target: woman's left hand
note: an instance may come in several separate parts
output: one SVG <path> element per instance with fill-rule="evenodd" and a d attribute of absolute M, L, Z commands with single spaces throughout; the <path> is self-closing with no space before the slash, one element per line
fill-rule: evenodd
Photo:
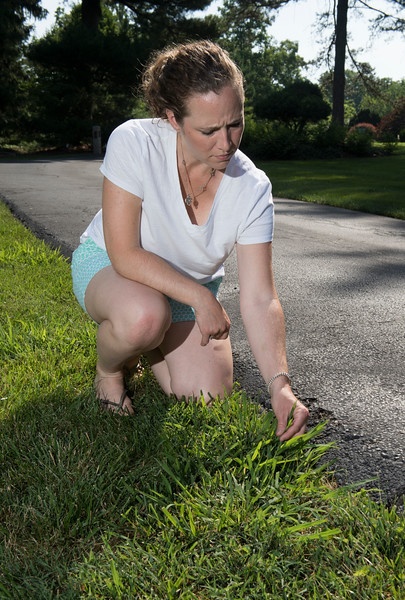
<path fill-rule="evenodd" d="M 308 409 L 296 398 L 289 386 L 285 386 L 275 392 L 271 399 L 272 407 L 278 423 L 276 433 L 281 442 L 303 434 L 306 430 L 309 413 Z"/>

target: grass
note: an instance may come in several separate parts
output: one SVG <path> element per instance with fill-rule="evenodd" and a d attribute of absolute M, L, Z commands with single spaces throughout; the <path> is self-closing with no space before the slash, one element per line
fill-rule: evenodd
<path fill-rule="evenodd" d="M 257 163 L 267 173 L 273 184 L 273 192 L 276 197 L 295 199 L 397 218 L 405 220 L 405 195 L 404 190 L 405 154 L 405 144 L 398 144 L 394 155 L 369 158 L 346 158 L 326 160 L 277 161 Z"/>
<path fill-rule="evenodd" d="M 78 307 L 71 293 L 68 261 L 30 234 L 0 203 L 0 359 L 0 597 L 5 600 L 85 599 L 271 599 L 402 600 L 405 596 L 405 518 L 397 510 L 372 501 L 365 491 L 335 487 L 327 460 L 329 446 L 319 442 L 320 423 L 303 437 L 281 444 L 276 440 L 273 414 L 262 412 L 238 387 L 227 400 L 208 409 L 198 404 L 185 406 L 163 396 L 146 366 L 132 382 L 136 398 L 136 418 L 120 418 L 98 411 L 92 387 L 95 358 L 95 328 Z"/>

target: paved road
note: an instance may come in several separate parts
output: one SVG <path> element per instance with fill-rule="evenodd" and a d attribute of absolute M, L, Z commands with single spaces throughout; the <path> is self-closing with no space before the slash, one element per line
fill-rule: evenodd
<path fill-rule="evenodd" d="M 376 477 L 384 499 L 390 501 L 405 494 L 405 223 L 397 220 L 288 200 L 276 199 L 275 267 L 278 289 L 286 315 L 290 371 L 294 374 L 294 390 L 310 406 L 313 424 L 326 418 L 329 422 L 324 439 L 336 441 L 337 447 L 333 454 L 338 482 L 353 483 Z M 78 242 L 79 236 L 100 205 L 101 176 L 98 170 L 100 160 L 67 158 L 62 160 L 0 161 L 0 193 L 24 222 L 39 235 L 69 255 Z M 265 401 L 265 389 L 246 343 L 238 311 L 238 287 L 234 256 L 227 263 L 227 275 L 222 293 L 222 300 L 232 319 L 236 378 L 253 397 Z"/>

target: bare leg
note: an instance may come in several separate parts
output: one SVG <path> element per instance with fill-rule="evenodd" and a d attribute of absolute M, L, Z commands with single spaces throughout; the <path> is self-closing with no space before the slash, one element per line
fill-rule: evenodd
<path fill-rule="evenodd" d="M 231 391 L 233 383 L 233 364 L 230 340 L 211 340 L 208 345 L 204 347 L 200 346 L 201 336 L 198 326 L 195 322 L 172 323 L 159 348 L 147 354 L 153 371 L 163 390 L 168 394 L 173 393 L 178 397 L 197 398 L 202 394 L 208 404 L 212 397 L 222 397 Z"/>
<path fill-rule="evenodd" d="M 97 339 L 98 362 L 95 384 L 98 396 L 118 404 L 124 390 L 124 368 L 136 361 L 139 355 L 155 348 L 161 343 L 171 322 L 171 311 L 166 298 L 156 290 L 122 277 L 115 272 L 112 267 L 106 267 L 94 276 L 87 288 L 85 300 L 87 310 L 92 318 L 99 324 Z M 133 410 L 128 397 L 123 406 L 129 413 Z"/>

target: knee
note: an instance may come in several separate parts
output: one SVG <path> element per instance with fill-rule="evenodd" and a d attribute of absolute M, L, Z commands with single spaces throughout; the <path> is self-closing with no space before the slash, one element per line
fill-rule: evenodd
<path fill-rule="evenodd" d="M 133 312 L 124 316 L 120 329 L 128 346 L 135 348 L 139 348 L 145 351 L 155 348 L 160 345 L 167 331 L 171 324 L 171 313 L 169 304 L 166 302 L 167 306 L 164 305 L 158 308 L 151 306 L 136 307 Z"/>

